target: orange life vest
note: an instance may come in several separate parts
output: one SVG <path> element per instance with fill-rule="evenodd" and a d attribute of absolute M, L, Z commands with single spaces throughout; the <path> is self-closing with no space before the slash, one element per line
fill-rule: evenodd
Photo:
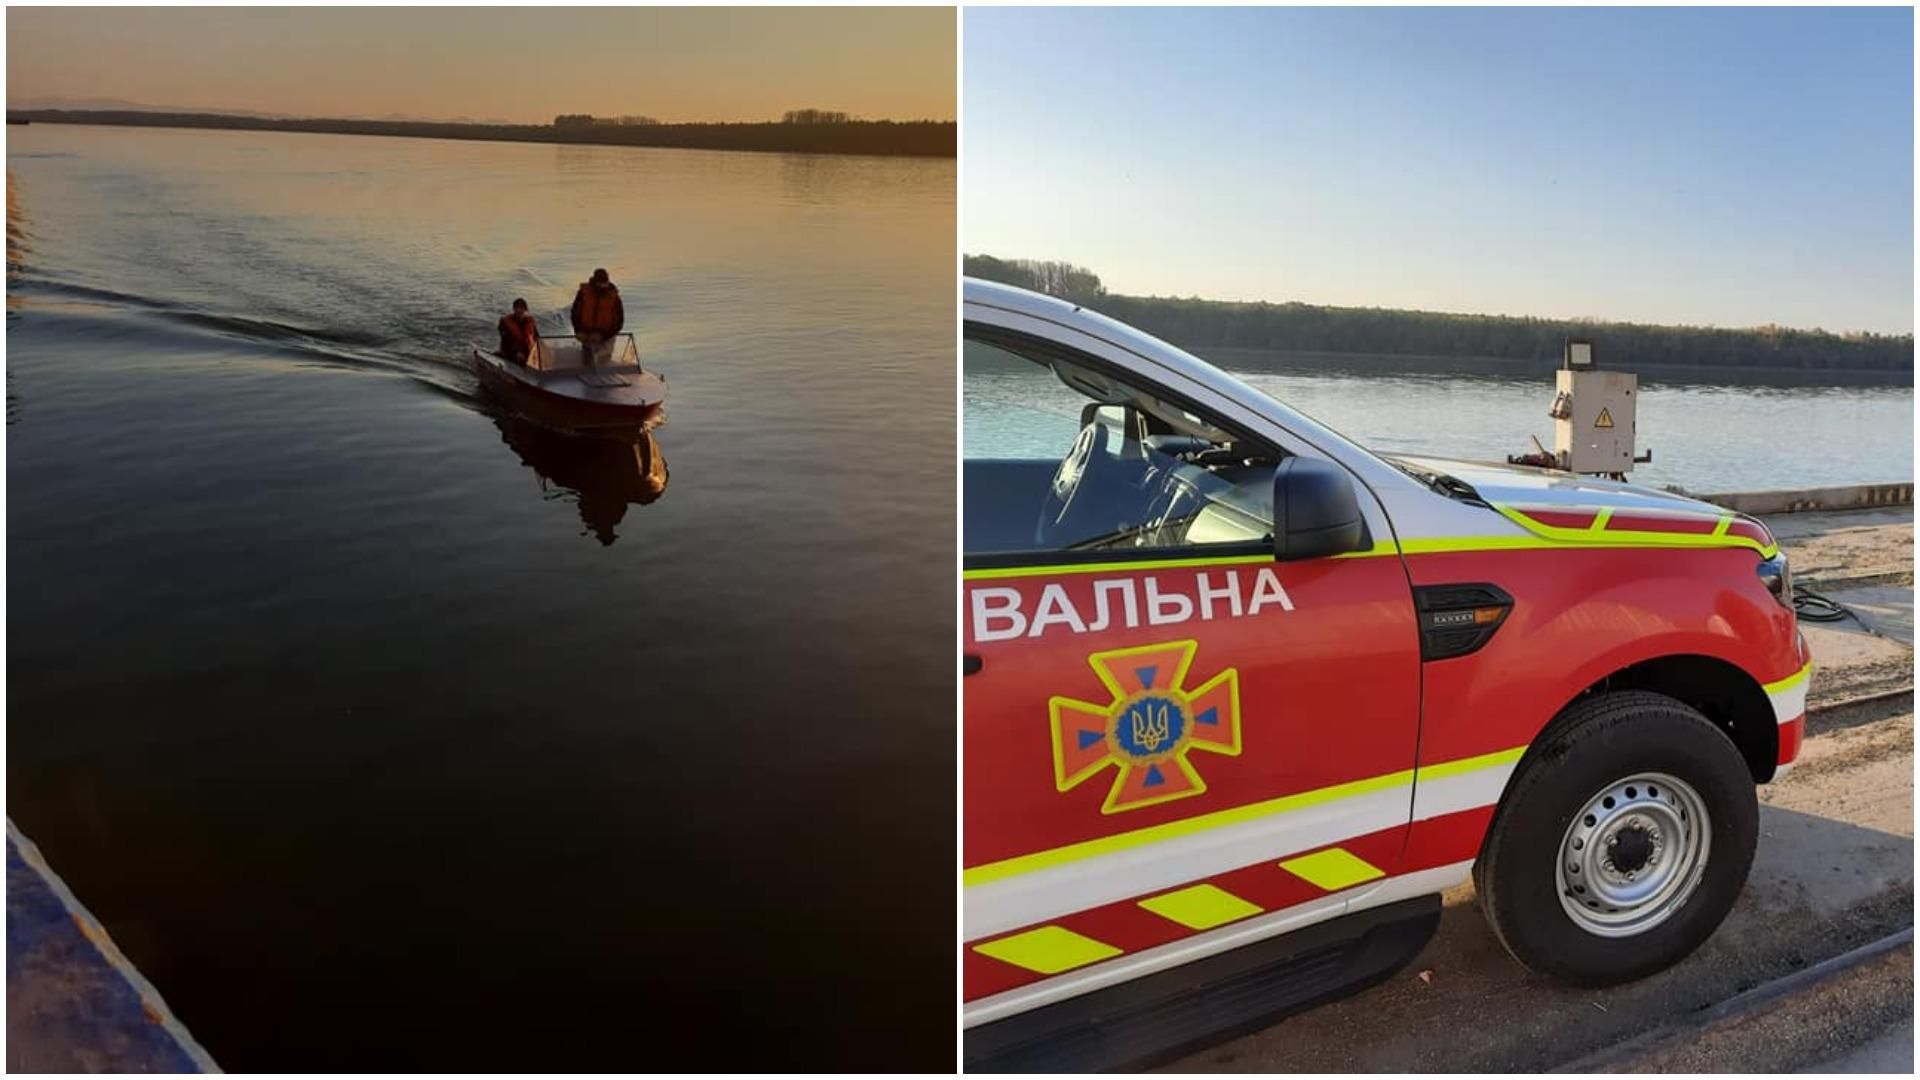
<path fill-rule="evenodd" d="M 575 327 L 578 332 L 599 333 L 606 334 L 616 332 L 620 324 L 618 317 L 619 294 L 617 288 L 611 285 L 599 289 L 590 283 L 583 283 L 580 287 Z"/>
<path fill-rule="evenodd" d="M 501 336 L 501 351 L 506 353 L 531 354 L 534 347 L 533 343 L 536 336 L 536 321 L 531 315 L 523 316 L 509 314 L 502 317 L 499 324 L 499 329 Z"/>

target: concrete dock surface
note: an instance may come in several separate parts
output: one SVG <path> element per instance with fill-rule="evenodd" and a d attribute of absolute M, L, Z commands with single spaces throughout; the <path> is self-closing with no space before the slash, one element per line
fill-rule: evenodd
<path fill-rule="evenodd" d="M 1796 582 L 1849 607 L 1859 618 L 1804 626 L 1815 661 L 1807 739 L 1798 766 L 1781 782 L 1761 788 L 1761 838 L 1748 884 L 1725 924 L 1699 951 L 1672 969 L 1635 983 L 1602 990 L 1572 989 L 1529 974 L 1510 958 L 1487 927 L 1469 884 L 1447 893 L 1440 929 L 1417 960 L 1379 986 L 1173 1063 L 1163 1071 L 1280 1072 L 1405 1071 L 1790 1071 L 1913 1070 L 1911 948 L 1770 1007 L 1771 1023 L 1744 1023 L 1737 1038 L 1696 1028 L 1696 1020 L 1717 1004 L 1913 926 L 1913 516 L 1910 508 L 1787 515 L 1766 519 L 1789 558 Z M 1617 1053 L 1652 1039 L 1645 1053 Z"/>
<path fill-rule="evenodd" d="M 120 953 L 105 930 L 70 893 L 34 847 L 9 822 L 7 828 L 7 947 L 6 1066 L 8 1073 L 142 1072 L 181 1073 L 218 1072 L 216 1065 L 168 1009 L 163 999 Z"/>

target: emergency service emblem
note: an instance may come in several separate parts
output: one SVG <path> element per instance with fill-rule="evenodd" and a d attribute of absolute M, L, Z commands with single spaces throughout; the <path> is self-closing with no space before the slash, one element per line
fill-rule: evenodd
<path fill-rule="evenodd" d="M 1190 691 L 1184 685 L 1198 649 L 1197 641 L 1188 640 L 1093 653 L 1088 662 L 1112 697 L 1103 705 L 1055 695 L 1049 705 L 1056 790 L 1065 793 L 1111 766 L 1117 771 L 1101 809 L 1103 814 L 1118 813 L 1204 793 L 1207 786 L 1188 758 L 1195 750 L 1234 756 L 1241 754 L 1241 718 L 1236 669 L 1227 668 Z"/>

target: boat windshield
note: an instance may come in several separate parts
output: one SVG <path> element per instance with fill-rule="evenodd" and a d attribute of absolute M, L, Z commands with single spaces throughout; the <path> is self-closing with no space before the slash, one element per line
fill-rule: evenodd
<path fill-rule="evenodd" d="M 587 367 L 584 346 L 575 335 L 537 338 L 535 353 L 530 366 L 540 370 L 550 371 Z M 595 346 L 591 367 L 639 366 L 639 355 L 632 335 L 627 333 L 614 335 Z"/>

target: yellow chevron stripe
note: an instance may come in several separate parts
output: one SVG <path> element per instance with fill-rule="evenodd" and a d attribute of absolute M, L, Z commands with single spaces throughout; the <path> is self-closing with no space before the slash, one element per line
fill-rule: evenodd
<path fill-rule="evenodd" d="M 1124 950 L 1056 925 L 1050 925 L 973 946 L 975 952 L 1045 975 L 1056 974 L 1120 955 Z"/>
<path fill-rule="evenodd" d="M 1327 892 L 1333 892 L 1367 881 L 1385 876 L 1384 871 L 1343 849 L 1337 847 L 1282 861 L 1279 866 Z"/>
<path fill-rule="evenodd" d="M 1212 928 L 1262 913 L 1264 909 L 1215 885 L 1203 883 L 1139 901 L 1138 906 L 1190 929 L 1198 931 Z"/>

